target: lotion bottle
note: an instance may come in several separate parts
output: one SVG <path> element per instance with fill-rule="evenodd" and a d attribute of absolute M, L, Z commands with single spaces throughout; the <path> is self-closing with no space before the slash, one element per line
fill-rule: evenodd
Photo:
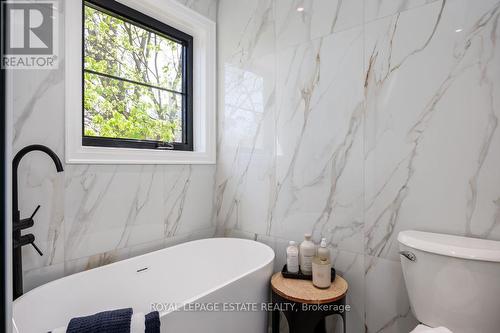
<path fill-rule="evenodd" d="M 305 275 L 312 275 L 312 261 L 314 256 L 316 252 L 316 248 L 315 244 L 311 240 L 311 234 L 305 234 L 305 239 L 300 245 L 299 253 L 300 263 L 300 268 L 301 272 Z"/>
<path fill-rule="evenodd" d="M 319 288 L 329 288 L 331 284 L 331 267 L 330 252 L 327 246 L 325 237 L 323 238 L 317 252 L 319 253 L 314 257 L 312 265 L 313 285 Z"/>
<path fill-rule="evenodd" d="M 286 250 L 287 261 L 287 271 L 291 273 L 298 273 L 299 271 L 299 250 L 294 241 L 290 241 L 288 246 Z"/>

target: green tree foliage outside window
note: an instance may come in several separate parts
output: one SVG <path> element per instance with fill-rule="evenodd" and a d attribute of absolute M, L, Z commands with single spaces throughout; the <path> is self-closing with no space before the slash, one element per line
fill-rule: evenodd
<path fill-rule="evenodd" d="M 183 83 L 182 70 L 183 48 L 181 44 L 156 33 L 86 5 L 84 16 L 84 131 L 85 136 L 175 142 L 182 141 L 182 131 Z"/>

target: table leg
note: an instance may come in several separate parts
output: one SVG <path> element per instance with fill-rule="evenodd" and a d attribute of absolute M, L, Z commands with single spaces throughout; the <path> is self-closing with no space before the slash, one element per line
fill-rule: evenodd
<path fill-rule="evenodd" d="M 343 333 L 346 333 L 346 315 L 345 311 L 340 314 L 340 315 L 342 319 Z"/>
<path fill-rule="evenodd" d="M 289 331 L 291 333 L 326 333 L 325 318 L 324 314 L 319 312 L 283 311 L 284 314 L 288 323 Z"/>
<path fill-rule="evenodd" d="M 272 313 L 272 333 L 279 333 L 280 331 L 280 311 L 277 310 L 273 310 Z"/>
<path fill-rule="evenodd" d="M 322 318 L 318 323 L 315 328 L 314 333 L 326 333 L 326 323 L 324 318 Z"/>

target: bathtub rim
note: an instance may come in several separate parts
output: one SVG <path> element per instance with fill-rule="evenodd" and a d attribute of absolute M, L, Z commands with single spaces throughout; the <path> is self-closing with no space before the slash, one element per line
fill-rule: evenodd
<path fill-rule="evenodd" d="M 50 281 L 35 288 L 25 293 L 12 302 L 13 313 L 12 314 L 12 322 L 15 323 L 15 319 L 14 308 L 17 303 L 27 297 L 34 291 L 51 285 L 62 279 L 74 279 L 81 275 L 89 272 L 90 271 L 97 271 L 105 269 L 111 265 L 120 265 L 139 258 L 154 255 L 155 253 L 176 247 L 182 246 L 186 246 L 187 244 L 200 242 L 222 240 L 236 240 L 248 243 L 253 243 L 266 249 L 271 255 L 269 259 L 265 260 L 263 264 L 258 265 L 242 274 L 240 274 L 231 279 L 226 280 L 225 283 L 216 286 L 205 291 L 178 304 L 179 305 L 184 306 L 208 295 L 234 282 L 254 273 L 262 269 L 266 266 L 273 263 L 275 256 L 274 250 L 266 244 L 255 240 L 231 237 L 215 237 L 213 238 L 207 238 L 194 240 L 170 246 L 143 254 L 125 259 L 72 274 Z M 159 316 L 162 317 L 176 310 L 159 311 Z"/>

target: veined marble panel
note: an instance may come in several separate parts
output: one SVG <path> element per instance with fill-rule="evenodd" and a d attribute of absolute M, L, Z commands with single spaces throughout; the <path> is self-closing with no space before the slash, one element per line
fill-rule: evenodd
<path fill-rule="evenodd" d="M 217 10 L 218 0 L 175 0 L 178 2 L 196 11 L 202 15 L 209 18 L 215 22 L 217 18 Z"/>
<path fill-rule="evenodd" d="M 217 29 L 218 39 L 218 55 L 219 71 L 222 70 L 221 66 L 228 62 L 239 67 L 244 68 L 255 59 L 274 52 L 275 44 L 274 19 L 274 0 L 256 0 L 252 1 L 238 0 L 219 0 Z M 219 72 L 219 86 L 221 76 Z"/>
<path fill-rule="evenodd" d="M 179 169 L 170 168 L 163 171 L 165 175 L 165 183 L 164 187 L 163 206 L 165 210 L 163 223 L 165 235 L 167 240 L 172 236 L 185 235 L 199 230 L 204 231 L 205 229 L 215 227 L 215 221 L 213 220 L 214 212 L 215 165 L 192 165 L 190 166 L 183 166 Z"/>
<path fill-rule="evenodd" d="M 215 205 L 218 234 L 225 234 L 225 230 L 234 228 L 264 234 L 269 216 L 269 208 L 274 189 L 274 165 L 275 155 L 274 151 L 275 129 L 275 65 L 272 1 L 221 1 L 219 5 L 218 39 L 219 59 L 219 91 L 218 148 Z"/>
<path fill-rule="evenodd" d="M 363 161 L 363 62 L 362 58 L 363 38 L 362 28 L 354 28 L 285 50 L 278 54 L 277 98 L 276 195 L 272 208 L 268 234 L 288 239 L 302 239 L 304 232 L 313 232 L 317 242 L 324 236 L 336 247 L 362 253 Z"/>
<path fill-rule="evenodd" d="M 348 281 L 349 289 L 346 300 L 346 304 L 350 305 L 350 311 L 346 312 L 347 330 L 348 333 L 357 333 L 365 331 L 364 323 L 365 313 L 365 290 L 364 267 L 364 258 L 363 254 L 344 251 L 332 250 L 331 253 L 332 263 L 339 275 Z M 336 324 L 336 328 L 335 332 L 340 332 L 341 326 L 340 321 L 337 317 Z"/>
<path fill-rule="evenodd" d="M 36 164 L 32 165 L 27 163 L 39 159 L 40 163 L 52 164 L 53 161 L 48 158 L 43 159 L 38 156 L 34 156 L 33 159 L 28 159 L 24 162 L 29 173 L 20 175 L 20 204 L 21 218 L 25 218 L 30 217 L 37 205 L 41 206 L 34 218 L 35 222 L 33 227 L 22 234 L 31 233 L 35 235 L 35 244 L 40 248 L 44 255 L 40 256 L 32 246 L 25 246 L 22 248 L 23 260 L 23 269 L 28 270 L 39 267 L 53 265 L 60 263 L 64 261 L 64 212 L 63 208 L 64 198 L 64 175 L 55 173 L 55 168 L 52 166 L 54 170 L 46 173 L 42 171 L 45 168 L 38 168 Z"/>
<path fill-rule="evenodd" d="M 102 253 L 98 253 L 88 257 L 84 257 L 73 260 L 66 260 L 64 270 L 65 275 L 68 275 L 91 269 L 116 262 L 133 257 L 177 245 L 178 244 L 195 240 L 213 237 L 214 233 L 214 227 L 210 227 L 194 230 L 185 234 L 181 234 L 165 239 L 161 239 L 154 241 L 148 241 L 147 243 L 139 244 L 126 248 L 116 249 Z"/>
<path fill-rule="evenodd" d="M 40 256 L 31 246 L 22 248 L 24 270 L 61 263 L 64 259 L 64 174 L 57 174 L 53 161 L 43 153 L 34 151 L 24 156 L 20 163 L 18 170 L 18 189 L 19 207 L 21 218 L 29 217 L 38 205 L 42 206 L 35 216 L 35 225 L 28 231 L 35 235 L 35 242 L 45 256 Z M 64 70 L 60 68 L 52 71 L 32 70 L 16 70 L 13 76 L 12 102 L 13 108 L 13 135 L 12 150 L 14 155 L 25 146 L 37 143 L 48 146 L 53 150 L 63 159 L 64 118 L 62 113 L 64 102 L 61 92 L 64 88 L 63 80 Z"/>
<path fill-rule="evenodd" d="M 363 22 L 364 0 L 275 0 L 276 12 L 276 27 L 277 45 L 279 49 L 287 46 L 300 44 L 324 36 L 356 26 L 360 26 Z"/>
<path fill-rule="evenodd" d="M 364 332 L 371 333 L 395 333 L 410 332 L 417 326 L 418 322 L 412 314 L 399 261 L 388 260 L 381 258 L 366 258 L 365 264 L 371 266 L 366 266 L 365 285 L 365 328 Z"/>
<path fill-rule="evenodd" d="M 365 22 L 391 15 L 399 13 L 404 11 L 435 2 L 441 0 L 365 0 Z"/>
<path fill-rule="evenodd" d="M 274 182 L 274 141 L 275 125 L 273 58 L 261 60 L 262 67 L 255 67 L 244 69 L 228 64 L 224 64 L 224 113 L 219 113 L 219 150 L 217 172 L 216 205 L 218 224 L 219 228 L 237 228 L 265 234 L 266 222 L 269 218 L 269 207 L 272 197 Z"/>
<path fill-rule="evenodd" d="M 396 236 L 400 230 L 415 229 L 500 239 L 499 209 L 500 185 L 499 164 L 500 135 L 498 131 L 498 117 L 500 113 L 500 54 L 499 31 L 500 1 L 473 1 L 440 1 L 367 24 L 365 54 L 366 81 L 365 194 L 366 251 L 368 255 L 398 260 Z"/>
<path fill-rule="evenodd" d="M 100 165 L 102 166 L 71 166 L 70 171 L 73 176 L 67 183 L 66 218 L 66 261 L 128 247 L 151 241 L 164 239 L 199 228 L 211 227 L 213 181 L 214 175 L 212 166 L 154 166 L 150 165 L 136 166 L 125 165 L 117 166 Z"/>

